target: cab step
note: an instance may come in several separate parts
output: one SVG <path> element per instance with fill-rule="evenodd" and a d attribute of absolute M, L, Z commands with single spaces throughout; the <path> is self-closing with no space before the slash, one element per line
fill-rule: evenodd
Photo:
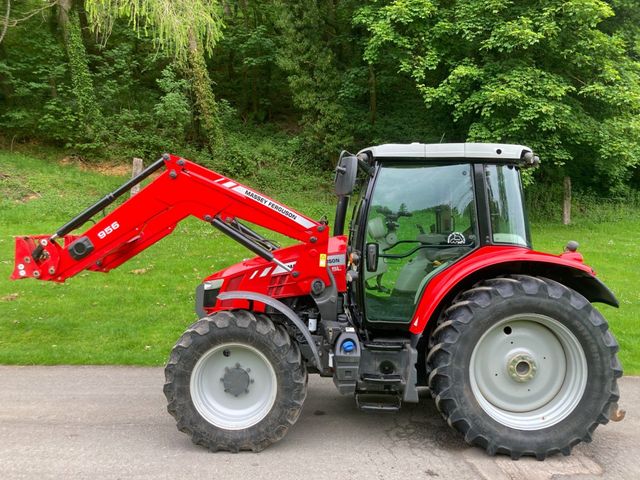
<path fill-rule="evenodd" d="M 399 385 L 404 383 L 404 379 L 402 375 L 394 374 L 363 374 L 361 377 L 362 381 L 370 383 L 374 383 L 380 385 Z"/>
<path fill-rule="evenodd" d="M 372 341 L 364 342 L 363 345 L 364 349 L 375 351 L 399 351 L 404 349 L 409 342 L 405 340 L 400 341 Z"/>
<path fill-rule="evenodd" d="M 401 408 L 402 400 L 399 395 L 387 394 L 360 393 L 355 396 L 357 406 L 361 411 L 370 412 L 396 412 Z"/>

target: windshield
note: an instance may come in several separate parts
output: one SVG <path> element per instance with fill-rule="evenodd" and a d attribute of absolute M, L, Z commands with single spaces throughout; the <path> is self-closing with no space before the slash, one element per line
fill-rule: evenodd
<path fill-rule="evenodd" d="M 505 243 L 526 246 L 530 245 L 530 240 L 527 229 L 520 184 L 519 171 L 513 165 L 485 165 L 485 172 L 492 236 L 492 242 L 497 243 Z"/>

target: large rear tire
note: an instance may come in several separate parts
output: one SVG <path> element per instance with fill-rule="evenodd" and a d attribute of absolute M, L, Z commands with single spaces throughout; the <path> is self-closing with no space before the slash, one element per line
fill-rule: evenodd
<path fill-rule="evenodd" d="M 611 407 L 619 398 L 617 380 L 623 373 L 616 355 L 618 346 L 601 314 L 580 294 L 552 280 L 520 275 L 488 280 L 457 297 L 453 305 L 445 311 L 443 321 L 432 333 L 432 347 L 427 357 L 430 389 L 439 410 L 449 425 L 461 432 L 468 443 L 484 447 L 489 454 L 503 453 L 515 458 L 525 455 L 532 455 L 539 459 L 561 452 L 568 455 L 572 447 L 582 441 L 589 442 L 596 426 L 608 422 Z"/>
<path fill-rule="evenodd" d="M 191 436 L 193 442 L 214 451 L 223 450 L 234 452 L 245 450 L 259 451 L 284 437 L 287 431 L 296 421 L 301 411 L 306 394 L 307 375 L 305 366 L 296 343 L 292 342 L 285 328 L 274 324 L 267 316 L 242 310 L 218 312 L 210 317 L 206 317 L 191 325 L 174 346 L 165 370 L 166 382 L 164 388 L 169 413 L 176 419 L 179 430 Z"/>

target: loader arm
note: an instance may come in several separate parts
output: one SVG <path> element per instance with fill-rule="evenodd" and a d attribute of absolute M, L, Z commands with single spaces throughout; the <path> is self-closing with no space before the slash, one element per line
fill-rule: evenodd
<path fill-rule="evenodd" d="M 277 257 L 275 246 L 239 223 L 237 219 L 246 220 L 309 245 L 311 255 L 326 254 L 328 242 L 328 227 L 323 223 L 315 221 L 268 197 L 207 168 L 177 156 L 166 154 L 140 174 L 81 213 L 51 235 L 21 236 L 15 238 L 16 249 L 15 266 L 11 279 L 32 278 L 62 282 L 86 269 L 105 272 L 115 268 L 171 233 L 180 221 L 190 215 L 210 223 L 260 256 L 289 270 Z M 123 194 L 162 167 L 166 170 L 147 186 L 81 234 L 70 234 Z M 324 278 L 326 274 L 324 267 L 310 273 Z"/>

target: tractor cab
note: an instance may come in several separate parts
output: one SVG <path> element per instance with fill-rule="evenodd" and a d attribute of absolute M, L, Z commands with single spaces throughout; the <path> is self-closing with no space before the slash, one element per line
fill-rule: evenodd
<path fill-rule="evenodd" d="M 351 284 L 351 299 L 367 323 L 383 326 L 409 324 L 427 285 L 435 276 L 482 246 L 503 245 L 530 248 L 531 242 L 524 208 L 519 168 L 537 163 L 530 149 L 524 146 L 485 144 L 410 144 L 406 145 L 383 145 L 362 150 L 356 157 L 365 173 L 360 196 L 350 226 L 350 251 L 363 258 L 362 265 L 352 265 L 359 270 Z M 344 153 L 341 159 L 342 168 L 348 168 Z"/>

